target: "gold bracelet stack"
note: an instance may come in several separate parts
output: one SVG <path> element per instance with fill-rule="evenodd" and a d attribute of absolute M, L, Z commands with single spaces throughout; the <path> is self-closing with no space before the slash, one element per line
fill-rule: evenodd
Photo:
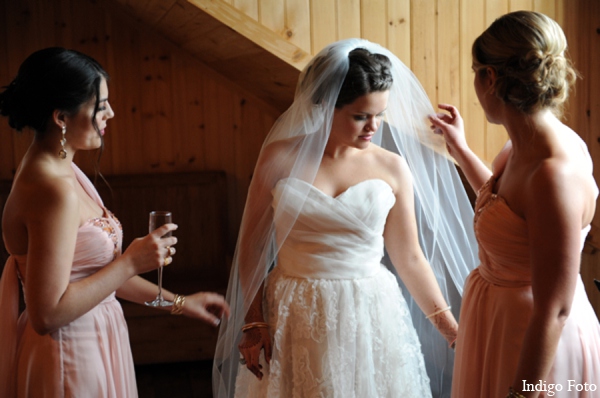
<path fill-rule="evenodd" d="M 426 315 L 426 319 L 429 319 L 446 311 L 449 311 L 451 308 L 451 306 L 448 306 L 448 307 L 436 311 L 427 316 Z"/>
<path fill-rule="evenodd" d="M 510 386 L 508 396 L 507 394 L 506 398 L 526 398 L 525 396 L 517 392 L 511 387 Z"/>
<path fill-rule="evenodd" d="M 185 296 L 181 295 L 175 294 L 172 307 L 171 310 L 171 314 L 174 315 L 179 315 L 183 313 L 183 309 L 185 302 Z"/>
<path fill-rule="evenodd" d="M 268 328 L 269 326 L 267 323 L 263 322 L 253 322 L 245 325 L 241 328 L 242 332 L 255 328 Z"/>

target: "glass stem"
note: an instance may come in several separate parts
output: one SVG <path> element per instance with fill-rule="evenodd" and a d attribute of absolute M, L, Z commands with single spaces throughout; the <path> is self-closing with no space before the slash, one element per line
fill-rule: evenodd
<path fill-rule="evenodd" d="M 163 300 L 162 291 L 162 280 L 163 270 L 163 266 L 161 265 L 158 270 L 158 298 L 161 302 Z"/>

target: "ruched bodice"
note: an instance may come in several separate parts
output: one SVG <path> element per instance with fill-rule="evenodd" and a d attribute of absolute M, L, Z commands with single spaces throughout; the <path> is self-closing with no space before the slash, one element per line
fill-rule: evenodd
<path fill-rule="evenodd" d="M 322 278 L 351 278 L 371 275 L 378 271 L 383 252 L 383 232 L 388 212 L 395 203 L 395 198 L 390 186 L 382 180 L 377 179 L 367 180 L 353 186 L 335 198 L 327 195 L 299 179 L 284 179 L 275 187 L 273 206 L 276 211 L 296 213 L 298 208 L 302 206 L 302 210 L 280 249 L 278 264 L 286 274 Z M 286 201 L 287 209 L 278 208 L 284 187 L 287 187 L 289 198 L 296 199 Z M 279 220 L 286 220 L 285 215 L 275 219 L 277 232 L 286 229 L 276 224 Z M 303 204 L 300 202 L 307 187 L 310 187 Z M 278 234 L 278 243 L 281 244 L 282 236 Z M 360 200 L 356 200 L 356 195 L 360 195 Z"/>
<path fill-rule="evenodd" d="M 481 263 L 479 270 L 483 277 L 496 285 L 511 286 L 520 286 L 529 284 L 531 279 L 528 236 L 526 223 L 512 211 L 504 199 L 500 196 L 493 193 L 493 183 L 496 179 L 492 176 L 480 190 L 476 204 L 474 222 L 475 233 L 480 247 L 479 256 Z"/>
<path fill-rule="evenodd" d="M 116 218 L 107 210 L 105 210 L 105 216 L 101 218 L 96 218 L 89 220 L 79 228 L 75 253 L 73 263 L 73 269 L 71 275 L 71 282 L 88 276 L 96 272 L 106 264 L 114 260 L 121 253 L 122 237 L 122 227 Z M 94 241 L 94 245 L 89 244 Z"/>
<path fill-rule="evenodd" d="M 264 376 L 261 382 L 245 367 L 240 365 L 236 386 L 236 397 L 276 398 L 285 397 L 373 398 L 430 397 L 431 392 L 419 341 L 406 304 L 395 277 L 380 263 L 384 252 L 383 232 L 388 214 L 396 200 L 390 186 L 383 180 L 373 179 L 360 182 L 334 198 L 301 180 L 288 178 L 280 181 L 273 190 L 274 219 L 279 249 L 276 266 L 270 273 L 265 283 L 264 314 L 273 338 L 273 352 L 270 364 L 262 363 Z M 293 225 L 285 225 L 291 219 L 296 221 Z"/>
<path fill-rule="evenodd" d="M 120 255 L 122 242 L 122 228 L 120 223 L 116 217 L 104 208 L 104 217 L 91 219 L 86 222 L 79 228 L 77 238 L 70 278 L 70 282 L 75 282 L 93 274 Z M 21 279 L 24 284 L 27 276 L 26 265 L 27 255 L 14 255 L 16 261 Z"/>
<path fill-rule="evenodd" d="M 492 176 L 480 189 L 475 208 L 474 224 L 476 237 L 480 247 L 479 256 L 481 263 L 478 269 L 481 276 L 496 285 L 510 287 L 531 285 L 530 249 L 527 226 L 526 222 L 512 211 L 508 203 L 500 196 L 493 192 L 496 177 Z M 590 229 L 589 225 L 581 231 L 581 248 Z"/>

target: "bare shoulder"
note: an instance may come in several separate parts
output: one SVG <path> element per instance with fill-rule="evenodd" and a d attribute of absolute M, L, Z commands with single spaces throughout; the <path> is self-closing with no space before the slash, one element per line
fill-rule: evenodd
<path fill-rule="evenodd" d="M 382 166 L 386 167 L 390 167 L 394 168 L 407 166 L 404 158 L 398 154 L 376 145 L 371 145 L 370 149 L 374 157 L 380 162 Z"/>
<path fill-rule="evenodd" d="M 533 187 L 561 189 L 587 189 L 588 187 L 593 170 L 592 160 L 585 142 L 579 135 L 567 126 L 562 125 L 555 135 L 555 139 L 550 147 L 550 156 L 541 160 L 537 166 L 530 175 L 530 182 Z M 574 191 L 570 191 L 572 195 Z"/>
<path fill-rule="evenodd" d="M 552 204 L 554 200 L 563 201 L 568 201 L 569 206 L 574 207 L 578 205 L 586 206 L 588 202 L 594 202 L 595 200 L 593 179 L 590 179 L 588 173 L 576 162 L 570 159 L 559 156 L 543 160 L 532 172 L 529 177 L 526 185 L 529 198 L 534 206 L 544 203 Z"/>
<path fill-rule="evenodd" d="M 79 227 L 79 199 L 72 180 L 65 176 L 58 176 L 46 171 L 41 173 L 34 168 L 24 167 L 19 173 L 14 182 L 6 202 L 2 218 L 3 231 L 11 230 L 11 234 L 5 236 L 5 244 L 8 251 L 12 253 L 27 253 L 30 239 L 39 239 L 44 236 L 49 237 L 56 236 L 57 228 L 65 230 L 69 227 L 73 229 Z"/>
<path fill-rule="evenodd" d="M 587 145 L 583 138 L 568 126 L 564 125 L 561 134 L 567 137 L 572 143 L 573 147 L 572 152 L 572 156 L 578 161 L 582 162 L 583 166 L 587 172 L 593 172 L 593 161 Z"/>
<path fill-rule="evenodd" d="M 79 199 L 74 186 L 74 179 L 66 175 L 55 174 L 47 171 L 41 172 L 36 168 L 29 169 L 25 168 L 21 172 L 13 185 L 7 206 L 11 206 L 26 218 L 30 215 L 34 216 L 38 214 L 43 214 L 47 212 L 58 212 L 66 210 L 70 211 L 78 209 Z"/>
<path fill-rule="evenodd" d="M 506 165 L 509 155 L 512 149 L 512 141 L 508 140 L 498 154 L 497 154 L 492 163 L 492 172 L 496 175 L 501 174 L 503 170 Z"/>
<path fill-rule="evenodd" d="M 377 168 L 381 171 L 383 177 L 392 187 L 394 191 L 405 190 L 407 184 L 412 185 L 412 174 L 406 161 L 402 156 L 375 145 L 373 145 L 372 152 L 373 158 Z"/>
<path fill-rule="evenodd" d="M 529 185 L 532 189 L 532 192 L 539 191 L 547 191 L 561 188 L 564 184 L 568 184 L 570 175 L 572 171 L 567 162 L 561 159 L 554 158 L 550 158 L 544 160 L 534 169 L 529 178 Z"/>

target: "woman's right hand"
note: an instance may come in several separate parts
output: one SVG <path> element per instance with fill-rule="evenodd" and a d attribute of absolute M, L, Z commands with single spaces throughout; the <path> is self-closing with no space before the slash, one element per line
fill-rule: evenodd
<path fill-rule="evenodd" d="M 266 362 L 270 363 L 272 352 L 272 343 L 268 328 L 264 328 L 254 328 L 244 331 L 242 338 L 238 346 L 241 356 L 245 361 L 246 367 L 261 381 L 264 374 L 261 372 L 262 366 L 259 361 L 261 351 L 263 348 Z"/>
<path fill-rule="evenodd" d="M 446 142 L 449 153 L 456 159 L 459 152 L 468 147 L 465 136 L 463 120 L 457 108 L 448 104 L 439 104 L 438 107 L 443 110 L 447 111 L 449 113 L 439 113 L 429 116 L 429 120 L 432 125 L 431 127 L 434 133 L 443 135 Z"/>
<path fill-rule="evenodd" d="M 172 255 L 169 248 L 177 244 L 177 238 L 173 236 L 167 237 L 162 236 L 177 229 L 177 224 L 168 223 L 158 228 L 144 237 L 134 239 L 122 256 L 127 256 L 133 265 L 135 274 L 136 275 L 151 271 L 156 269 L 163 265 L 169 265 L 164 261 Z"/>

